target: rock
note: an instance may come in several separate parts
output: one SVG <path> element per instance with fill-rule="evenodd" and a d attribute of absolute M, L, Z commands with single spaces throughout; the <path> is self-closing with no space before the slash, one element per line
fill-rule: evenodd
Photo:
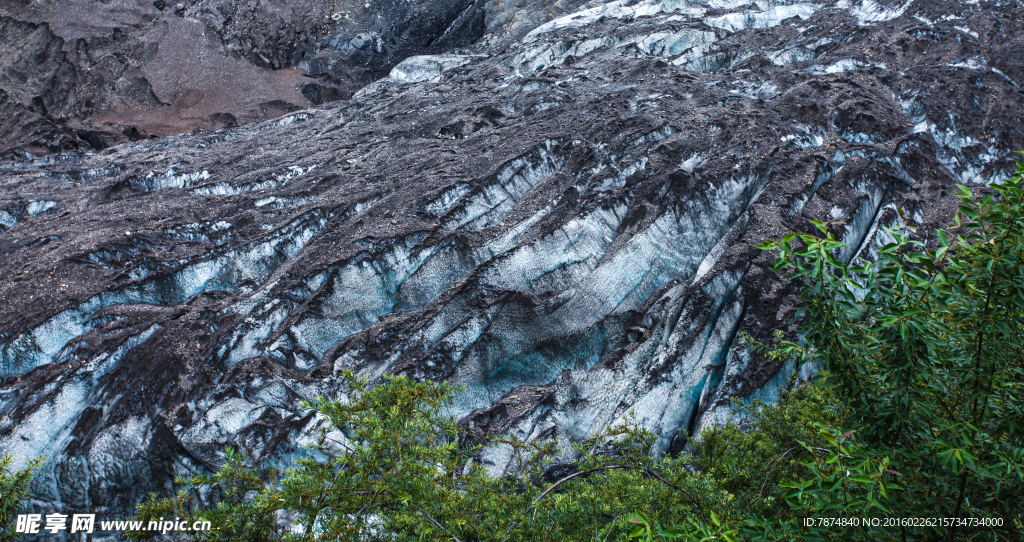
<path fill-rule="evenodd" d="M 32 64 L 43 58 L 43 66 L 20 66 L 17 72 L 59 70 L 61 77 L 0 77 L 0 89 L 15 98 L 6 108 L 0 99 L 0 114 L 16 120 L 0 130 L 0 155 L 19 150 L 37 155 L 94 148 L 93 144 L 76 137 L 76 130 L 119 133 L 128 125 L 150 134 L 165 135 L 218 127 L 210 118 L 217 113 L 230 113 L 241 124 L 268 119 L 263 102 L 316 103 L 341 99 L 385 74 L 409 56 L 443 54 L 458 48 L 475 47 L 479 50 L 520 37 L 537 25 L 575 9 L 578 1 L 518 0 L 514 3 L 477 0 L 387 0 L 369 9 L 347 0 L 328 5 L 310 0 L 270 0 L 246 9 L 217 0 L 172 4 L 162 1 L 152 3 L 158 12 L 140 6 L 124 9 L 108 2 L 30 3 L 24 9 L 0 8 L 0 28 L 35 25 L 48 42 L 21 47 L 23 29 L 3 31 L 12 37 L 0 51 L 9 64 Z M 23 113 L 22 107 L 37 111 L 32 97 L 44 97 L 57 107 L 40 114 L 42 119 Z M 308 84 L 321 85 L 331 95 L 311 100 L 305 91 Z M 320 79 L 312 83 L 288 68 L 297 68 Z M 190 73 L 192 82 L 180 86 L 180 73 Z M 73 119 L 72 130 L 63 129 L 61 119 Z"/>
<path fill-rule="evenodd" d="M 36 155 L 91 149 L 95 145 L 77 137 L 76 130 L 120 133 L 123 126 L 134 126 L 147 133 L 166 135 L 218 127 L 208 119 L 215 113 L 231 113 L 241 124 L 268 119 L 263 103 L 309 104 L 302 91 L 311 83 L 327 89 L 318 103 L 351 96 L 351 92 L 388 73 L 399 61 L 416 54 L 433 54 L 472 44 L 484 31 L 481 0 L 387 0 L 369 12 L 348 0 L 330 4 L 308 0 L 271 0 L 246 8 L 216 0 L 199 0 L 187 3 L 121 6 L 110 2 L 33 2 L 21 7 L 0 7 L 0 30 L 6 37 L 0 51 L 0 115 L 13 120 L 0 127 L 0 156 L 18 150 Z M 333 41 L 340 49 L 331 49 L 332 36 L 357 35 L 359 48 Z M 320 80 L 314 83 L 294 67 L 301 64 Z M 33 98 L 41 97 L 45 111 L 36 106 Z M 73 119 L 69 130 L 61 119 Z"/>
<path fill-rule="evenodd" d="M 119 133 L 128 125 L 153 135 L 167 135 L 217 127 L 210 119 L 214 113 L 230 113 L 240 123 L 258 122 L 281 112 L 260 107 L 262 103 L 317 104 L 335 99 L 324 95 L 319 102 L 303 95 L 308 84 L 320 85 L 343 98 L 386 74 L 408 56 L 448 54 L 456 49 L 472 47 L 474 53 L 518 39 L 538 25 L 583 6 L 578 0 L 384 0 L 367 9 L 361 1 L 345 0 L 327 4 L 310 0 L 267 0 L 250 6 L 216 0 L 169 4 L 162 0 L 153 3 L 156 13 L 146 6 L 125 7 L 111 2 L 33 2 L 19 8 L 0 6 L 0 31 L 10 38 L 0 47 L 1 65 L 19 65 L 11 77 L 0 76 L 0 91 L 14 98 L 7 106 L 0 99 L 0 115 L 14 120 L 0 127 L 0 155 L 23 151 L 37 155 L 91 149 L 93 145 L 76 137 L 75 129 Z M 49 110 L 38 118 L 23 111 L 32 108 L 33 97 L 46 97 Z M 20 73 L 43 73 L 57 70 L 61 76 L 20 77 Z M 291 68 L 299 68 L 320 81 L 312 83 Z M 64 128 L 62 119 L 74 119 L 70 130 Z M 26 27 L 33 36 L 26 47 Z M 191 74 L 182 86 L 181 73 Z"/>
<path fill-rule="evenodd" d="M 327 87 L 317 84 L 308 84 L 303 87 L 302 93 L 311 102 L 315 105 L 344 99 L 344 94 L 338 89 L 334 87 Z"/>
<path fill-rule="evenodd" d="M 211 115 L 211 120 L 215 123 L 227 128 L 233 127 L 239 125 L 236 117 L 230 113 L 221 112 Z"/>
<path fill-rule="evenodd" d="M 638 422 L 659 435 L 654 451 L 678 452 L 700 428 L 730 419 L 729 400 L 773 399 L 794 373 L 804 381 L 811 371 L 763 359 L 734 342 L 739 331 L 761 338 L 796 328 L 794 286 L 770 268 L 773 256 L 755 249 L 764 239 L 808 229 L 807 218 L 841 219 L 842 259 L 873 258 L 894 227 L 932 246 L 931 232 L 948 224 L 956 209 L 955 183 L 975 186 L 1013 172 L 1013 150 L 1024 148 L 1018 113 L 1024 105 L 1020 3 L 994 1 L 758 2 L 619 0 L 553 18 L 519 37 L 486 45 L 488 31 L 466 16 L 485 4 L 411 3 L 378 26 L 324 30 L 323 37 L 376 32 L 373 45 L 357 50 L 369 64 L 348 81 L 383 76 L 350 97 L 304 110 L 270 92 L 255 101 L 261 121 L 229 107 L 202 106 L 207 95 L 174 94 L 149 79 L 156 110 L 201 111 L 203 123 L 234 116 L 238 126 L 181 134 L 94 149 L 76 133 L 95 124 L 56 118 L 85 105 L 76 88 L 60 82 L 82 72 L 55 27 L 6 16 L 6 32 L 51 53 L 43 62 L 3 55 L 5 132 L 18 141 L 0 167 L 0 349 L 0 447 L 21 462 L 45 455 L 30 505 L 38 513 L 102 510 L 125 518 L 149 491 L 171 491 L 173 476 L 215 468 L 225 445 L 240 447 L 270 467 L 296 458 L 322 423 L 299 406 L 302 399 L 342 396 L 336 370 L 351 369 L 372 379 L 393 372 L 465 386 L 452 410 L 477 441 L 499 432 L 529 439 L 560 437 L 567 462 L 571 443 L 619 422 L 632 409 Z M 303 41 L 290 35 L 240 48 L 280 68 Z M 200 0 L 188 8 L 189 17 L 158 19 L 168 29 L 218 15 Z M 496 447 L 484 456 L 492 473 L 507 472 L 509 451 Z M 424 19 L 413 34 L 392 40 L 386 31 L 415 16 Z M 332 81 L 295 76 L 322 93 Z M 244 65 L 270 78 L 288 71 Z M 131 44 L 140 30 L 128 29 L 117 43 Z M 117 94 L 88 94 L 99 106 Z M 131 74 L 93 81 L 125 83 Z M 192 90 L 218 94 L 212 83 Z"/>

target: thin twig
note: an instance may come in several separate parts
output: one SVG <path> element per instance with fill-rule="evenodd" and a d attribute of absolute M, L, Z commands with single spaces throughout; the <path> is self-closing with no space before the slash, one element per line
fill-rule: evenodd
<path fill-rule="evenodd" d="M 325 441 L 328 441 L 333 442 L 340 445 L 350 452 L 355 452 L 355 450 L 344 443 L 335 439 L 328 437 L 324 434 L 322 436 Z"/>
<path fill-rule="evenodd" d="M 650 468 L 645 468 L 645 471 L 649 474 L 653 476 L 666 485 L 683 493 L 684 493 L 697 508 L 705 522 L 709 520 L 704 512 L 703 508 L 697 500 L 686 490 L 667 481 L 655 471 Z"/>
<path fill-rule="evenodd" d="M 611 522 L 608 525 L 605 537 L 602 540 L 602 542 L 606 542 L 611 531 L 612 531 L 612 527 L 619 518 L 621 516 L 615 516 Z"/>
<path fill-rule="evenodd" d="M 556 482 L 535 499 L 531 505 L 531 507 L 535 505 L 549 493 L 563 483 L 575 477 L 602 470 L 608 470 L 624 468 L 633 468 L 633 466 L 627 465 L 614 465 L 608 466 L 598 467 L 584 471 L 580 471 L 567 476 Z"/>
<path fill-rule="evenodd" d="M 428 519 L 437 527 L 443 530 L 456 542 L 462 542 L 461 540 L 449 531 L 440 523 L 428 514 L 421 509 L 417 508 L 418 511 Z"/>
<path fill-rule="evenodd" d="M 767 475 L 770 471 L 776 467 L 771 464 L 776 463 L 781 463 L 781 460 L 789 453 L 798 447 L 792 447 L 784 452 L 781 456 L 771 461 L 767 470 L 766 469 L 766 477 L 759 491 L 759 496 L 762 496 L 764 491 L 765 486 L 770 478 Z"/>
<path fill-rule="evenodd" d="M 578 476 L 584 475 L 603 470 L 608 470 L 626 468 L 634 468 L 633 466 L 627 465 L 612 465 L 610 466 L 598 467 L 584 471 L 580 471 L 567 476 L 556 482 L 547 489 L 532 502 L 529 508 L 534 508 L 533 516 L 535 519 L 537 510 L 536 507 L 537 503 L 545 497 L 549 493 L 563 483 L 568 481 Z"/>

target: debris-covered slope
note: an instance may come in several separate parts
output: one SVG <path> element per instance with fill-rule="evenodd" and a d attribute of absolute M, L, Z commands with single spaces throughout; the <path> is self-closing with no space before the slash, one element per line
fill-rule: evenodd
<path fill-rule="evenodd" d="M 476 437 L 497 432 L 572 442 L 634 412 L 638 421 L 659 434 L 658 451 L 677 451 L 702 425 L 724 420 L 729 397 L 770 397 L 795 371 L 756 357 L 734 344 L 738 331 L 764 337 L 777 328 L 793 330 L 794 299 L 787 281 L 767 269 L 772 257 L 754 248 L 765 239 L 807 227 L 807 218 L 827 219 L 850 246 L 843 258 L 866 256 L 887 238 L 882 226 L 909 229 L 923 241 L 952 217 L 954 183 L 985 183 L 1007 173 L 1021 138 L 1023 5 L 1016 1 L 962 3 L 939 0 L 832 2 L 621 0 L 553 20 L 522 37 L 493 39 L 470 53 L 411 57 L 354 96 L 262 123 L 125 144 L 79 158 L 68 154 L 4 164 L 0 170 L 0 446 L 21 460 L 46 455 L 34 496 L 39 507 L 123 517 L 148 490 L 169 489 L 172 475 L 215 466 L 224 446 L 240 446 L 260 459 L 282 460 L 298 452 L 319 422 L 299 407 L 299 399 L 340 393 L 335 371 L 346 367 L 366 376 L 400 373 L 464 385 L 454 412 Z M 485 455 L 495 473 L 508 468 L 502 449 Z"/>
<path fill-rule="evenodd" d="M 574 10 L 583 0 L 199 0 L 35 0 L 0 0 L 0 155 L 41 155 L 64 151 L 102 149 L 121 142 L 266 120 L 312 105 L 349 98 L 354 91 L 385 74 L 396 64 L 410 55 L 442 53 L 467 46 L 506 43 L 558 15 Z"/>

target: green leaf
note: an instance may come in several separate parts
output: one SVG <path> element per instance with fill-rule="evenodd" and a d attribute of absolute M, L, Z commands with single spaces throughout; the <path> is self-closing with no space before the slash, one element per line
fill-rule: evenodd
<path fill-rule="evenodd" d="M 673 539 L 682 538 L 686 535 L 681 531 L 669 528 L 663 528 L 659 525 L 657 532 L 660 536 Z"/>

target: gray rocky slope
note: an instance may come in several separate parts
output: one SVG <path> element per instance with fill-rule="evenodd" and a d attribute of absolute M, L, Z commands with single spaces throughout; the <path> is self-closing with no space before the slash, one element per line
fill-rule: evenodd
<path fill-rule="evenodd" d="M 110 518 L 126 517 L 147 491 L 169 491 L 172 476 L 217 466 L 222 448 L 235 445 L 270 463 L 296 457 L 322 422 L 299 407 L 301 398 L 341 395 L 336 370 L 347 368 L 370 377 L 399 373 L 463 385 L 452 413 L 477 437 L 498 433 L 570 442 L 595 433 L 634 411 L 637 421 L 660 435 L 655 451 L 677 452 L 699 428 L 727 419 L 729 397 L 771 399 L 797 370 L 752 355 L 734 342 L 738 331 L 765 338 L 775 329 L 794 330 L 794 290 L 755 246 L 821 217 L 849 244 L 842 258 L 868 257 L 895 226 L 925 241 L 952 217 L 954 183 L 976 185 L 1005 176 L 1022 141 L 1024 3 L 1017 0 L 960 2 L 940 0 L 862 1 L 619 0 L 551 20 L 523 36 L 497 36 L 469 53 L 410 57 L 351 97 L 260 123 L 126 144 L 82 156 L 66 154 L 3 163 L 0 178 L 0 447 L 19 461 L 46 456 L 33 496 L 35 510 L 96 511 Z M 496 474 L 507 469 L 507 450 L 492 448 L 483 457 Z"/>
<path fill-rule="evenodd" d="M 0 155 L 46 154 L 107 147 L 121 142 L 264 120 L 314 104 L 349 98 L 355 90 L 385 75 L 400 61 L 411 55 L 447 52 L 458 47 L 499 45 L 520 37 L 539 24 L 578 8 L 585 0 L 181 0 L 0 0 Z"/>

